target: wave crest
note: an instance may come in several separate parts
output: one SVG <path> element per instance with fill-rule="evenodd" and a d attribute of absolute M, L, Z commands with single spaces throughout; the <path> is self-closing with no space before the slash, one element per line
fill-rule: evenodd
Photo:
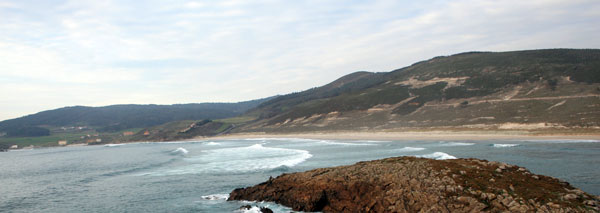
<path fill-rule="evenodd" d="M 122 146 L 126 144 L 105 144 L 104 147 L 113 147 Z"/>
<path fill-rule="evenodd" d="M 405 148 L 398 149 L 395 151 L 408 152 L 413 152 L 425 150 L 427 148 L 417 147 L 403 147 Z"/>
<path fill-rule="evenodd" d="M 172 151 L 171 150 L 171 154 L 180 155 L 185 155 L 189 153 L 189 151 L 184 148 L 180 147 L 176 149 Z"/>
<path fill-rule="evenodd" d="M 459 142 L 440 142 L 440 145 L 443 146 L 467 146 L 474 145 L 475 143 Z"/>
<path fill-rule="evenodd" d="M 420 157 L 433 159 L 438 160 L 454 159 L 458 159 L 456 157 L 443 152 L 434 152 L 434 153 L 422 155 L 418 155 L 415 157 Z"/>
<path fill-rule="evenodd" d="M 502 148 L 513 147 L 518 146 L 521 144 L 492 144 L 492 147 L 498 148 Z"/>
<path fill-rule="evenodd" d="M 261 144 L 255 144 L 250 146 L 244 147 L 228 148 L 209 150 L 204 151 L 201 155 L 189 157 L 184 159 L 190 164 L 178 167 L 166 169 L 146 174 L 155 176 L 172 175 L 195 174 L 210 173 L 231 174 L 261 171 L 269 171 L 275 169 L 287 169 L 303 162 L 313 156 L 306 150 L 266 147 Z"/>
<path fill-rule="evenodd" d="M 207 142 L 206 145 L 212 145 L 210 146 L 218 145 L 222 145 L 220 143 L 214 142 Z"/>
<path fill-rule="evenodd" d="M 227 200 L 229 198 L 229 194 L 213 194 L 209 195 L 201 196 L 202 199 L 209 200 Z"/>

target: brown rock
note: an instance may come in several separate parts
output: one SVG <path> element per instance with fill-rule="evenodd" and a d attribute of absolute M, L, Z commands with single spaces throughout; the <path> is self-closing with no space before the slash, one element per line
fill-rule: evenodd
<path fill-rule="evenodd" d="M 283 175 L 252 187 L 236 189 L 230 194 L 229 200 L 272 201 L 292 208 L 296 211 L 349 212 L 477 212 L 485 211 L 492 212 L 517 212 L 538 211 L 543 212 L 563 210 L 573 212 L 594 211 L 598 202 L 597 198 L 582 192 L 582 197 L 589 196 L 585 203 L 579 199 L 570 199 L 574 196 L 578 198 L 576 189 L 551 178 L 534 176 L 513 170 L 513 166 L 495 162 L 488 162 L 470 159 L 436 160 L 411 157 L 398 157 L 359 163 L 352 165 L 321 169 Z M 501 176 L 494 172 L 499 166 L 505 166 Z"/>
<path fill-rule="evenodd" d="M 567 194 L 562 197 L 566 200 L 573 200 L 578 198 L 578 196 L 574 194 Z"/>
<path fill-rule="evenodd" d="M 585 203 L 583 204 L 590 206 L 598 206 L 598 202 L 593 200 L 587 200 L 583 202 Z"/>

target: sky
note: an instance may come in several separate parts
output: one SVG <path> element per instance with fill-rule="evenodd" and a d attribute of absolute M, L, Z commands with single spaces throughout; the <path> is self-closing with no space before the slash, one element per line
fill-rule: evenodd
<path fill-rule="evenodd" d="M 75 105 L 98 106 L 117 104 L 166 104 L 212 102 L 236 102 L 295 92 L 326 84 L 344 75 L 357 71 L 383 72 L 401 68 L 432 57 L 470 51 L 503 51 L 551 48 L 600 48 L 600 0 L 489 0 L 423 1 L 377 0 L 366 1 L 310 0 L 279 1 L 265 0 L 174 1 L 102 0 L 0 0 L 0 120 L 15 118 L 45 110 Z"/>

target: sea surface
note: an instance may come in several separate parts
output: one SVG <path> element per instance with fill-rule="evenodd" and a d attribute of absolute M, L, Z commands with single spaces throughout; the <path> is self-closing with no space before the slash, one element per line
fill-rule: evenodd
<path fill-rule="evenodd" d="M 121 145 L 46 148 L 29 150 L 19 150 L 0 153 L 0 212 L 235 212 L 240 206 L 249 204 L 269 207 L 276 211 L 290 211 L 290 209 L 273 203 L 255 203 L 239 201 L 226 201 L 227 194 L 236 188 L 254 185 L 281 174 L 317 168 L 352 164 L 356 162 L 398 156 L 418 156 L 437 159 L 466 158 L 479 158 L 524 166 L 534 173 L 552 176 L 565 180 L 589 193 L 600 196 L 600 140 L 533 140 L 527 141 L 511 140 L 463 141 L 407 141 L 319 140 L 282 138 L 272 139 L 220 140 L 189 142 L 136 143 Z"/>

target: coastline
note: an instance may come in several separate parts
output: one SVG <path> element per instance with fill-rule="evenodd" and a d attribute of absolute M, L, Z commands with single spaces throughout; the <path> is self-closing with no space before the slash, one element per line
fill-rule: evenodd
<path fill-rule="evenodd" d="M 524 131 L 453 131 L 436 130 L 432 131 L 334 131 L 312 132 L 286 133 L 267 133 L 263 132 L 243 133 L 235 133 L 224 135 L 209 137 L 199 137 L 191 139 L 193 140 L 234 139 L 247 138 L 294 138 L 317 139 L 329 140 L 330 139 L 353 140 L 557 140 L 561 139 L 574 140 L 600 140 L 600 132 L 589 133 L 585 134 L 577 134 L 561 133 L 555 134 L 547 133 L 543 134 L 537 133 L 532 133 Z"/>
<path fill-rule="evenodd" d="M 323 140 L 391 140 L 396 141 L 419 140 L 446 140 L 450 141 L 457 140 L 473 141 L 478 140 L 596 140 L 600 142 L 600 131 L 570 132 L 562 132 L 554 133 L 549 131 L 539 132 L 530 132 L 526 130 L 497 131 L 489 130 L 430 130 L 424 129 L 416 130 L 412 129 L 407 131 L 317 131 L 311 132 L 281 133 L 251 132 L 233 133 L 215 136 L 203 136 L 173 141 L 119 141 L 108 144 L 119 144 L 165 142 L 187 142 L 226 139 L 266 138 L 297 138 Z M 103 146 L 107 144 L 69 144 L 65 146 L 26 147 L 15 149 L 8 149 L 5 151 L 20 150 L 30 148 L 72 147 L 87 146 Z"/>

